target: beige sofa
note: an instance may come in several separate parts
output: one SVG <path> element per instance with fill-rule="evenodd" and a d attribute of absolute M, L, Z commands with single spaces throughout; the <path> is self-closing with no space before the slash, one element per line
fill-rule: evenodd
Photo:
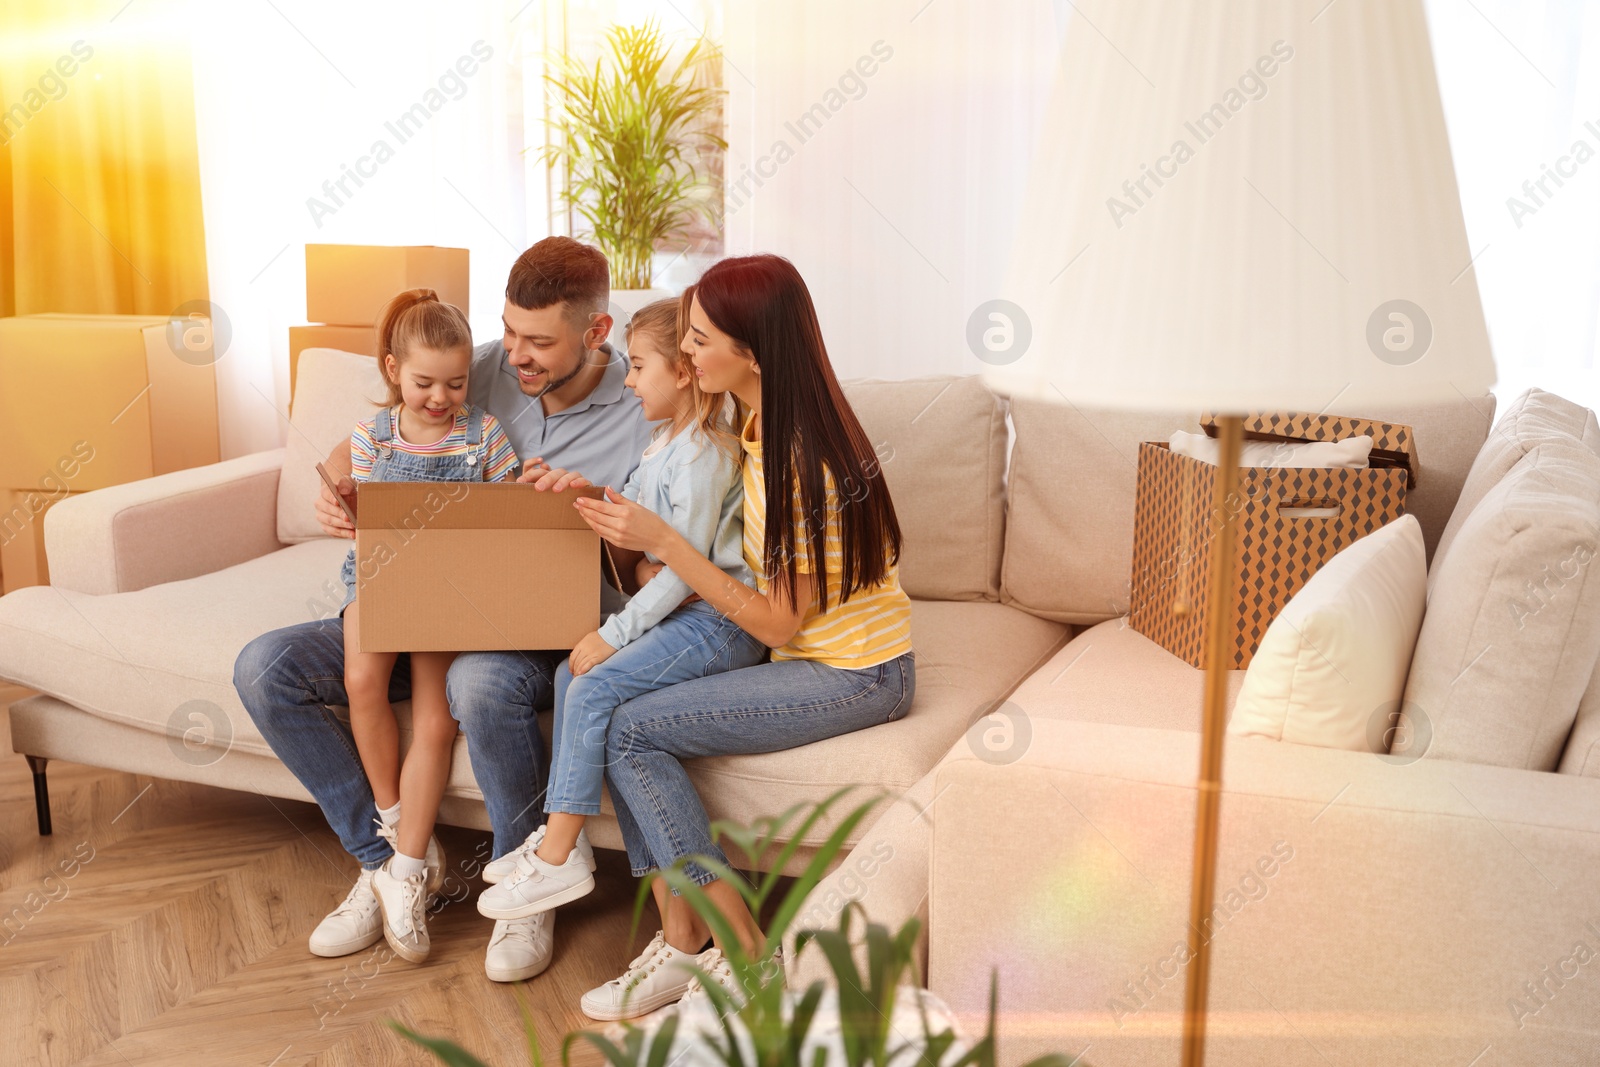
<path fill-rule="evenodd" d="M 323 349 L 302 352 L 289 447 L 74 497 L 48 512 L 45 531 L 52 583 L 0 597 L 0 676 L 43 694 L 12 705 L 12 745 L 41 768 L 52 758 L 302 800 L 310 797 L 260 736 L 232 687 L 234 660 L 245 643 L 266 630 L 336 613 L 343 597 L 337 570 L 349 543 L 323 537 L 285 545 L 311 528 L 312 462 L 343 438 L 382 390 L 372 359 Z M 785 753 L 700 760 L 691 771 L 712 817 L 747 821 L 861 782 L 899 794 L 917 783 L 965 731 L 1064 643 L 1069 627 L 999 602 L 1006 430 L 1005 406 L 974 377 L 895 382 L 854 381 L 847 389 L 880 455 L 899 506 L 907 545 L 900 574 L 912 598 L 919 685 L 913 712 L 901 721 Z M 464 742 L 457 747 L 441 818 L 450 824 L 488 828 Z M 590 829 L 596 844 L 620 849 L 620 834 L 609 813 Z M 792 865 L 796 870 L 833 827 L 831 821 L 818 826 Z"/>
<path fill-rule="evenodd" d="M 1414 506 L 1430 546 L 1430 599 L 1406 694 L 1409 713 L 1433 735 L 1402 758 L 1230 736 L 1226 743 L 1217 902 L 1211 921 L 1210 1063 L 1231 1064 L 1600 1064 L 1600 582 L 1587 581 L 1600 534 L 1600 431 L 1592 412 L 1536 391 L 1511 404 L 1480 451 L 1491 406 L 1464 403 L 1446 420 L 1438 412 L 1382 413 L 1416 425 L 1423 475 Z M 999 978 L 1003 1064 L 1059 1049 L 1100 1066 L 1179 1062 L 1202 675 L 1112 618 L 1127 560 L 1133 442 L 1158 436 L 1171 422 L 1018 406 L 1002 598 L 1031 612 L 1087 625 L 866 832 L 852 854 L 814 892 L 803 918 L 827 924 L 849 900 L 890 926 L 918 914 L 928 923 L 928 986 L 979 1026 L 992 973 Z M 819 960 L 800 960 L 795 977 L 817 978 Z M 1100 530 L 1091 565 L 1076 554 Z"/>
<path fill-rule="evenodd" d="M 713 816 L 746 820 L 859 783 L 896 796 L 812 898 L 801 918 L 826 923 L 850 900 L 886 923 L 924 916 L 929 985 L 961 1012 L 981 1012 L 991 969 L 1000 975 L 1005 1063 L 1056 1047 L 1098 1064 L 1176 1062 L 1183 975 L 1173 956 L 1187 917 L 1200 675 L 1123 625 L 1130 564 L 1136 444 L 1194 424 L 1198 413 L 1131 415 L 998 400 L 973 378 L 848 383 L 848 394 L 879 451 L 907 537 L 902 577 L 911 595 L 920 684 L 907 719 L 782 754 L 698 761 L 691 770 Z M 1540 725 L 1579 718 L 1555 765 L 1505 767 L 1438 757 L 1445 744 L 1484 736 L 1442 730 L 1434 752 L 1414 763 L 1252 739 L 1228 740 L 1213 991 L 1212 1063 L 1473 1062 L 1580 1062 L 1595 1049 L 1600 961 L 1555 984 L 1577 940 L 1600 952 L 1600 909 L 1583 903 L 1600 845 L 1600 751 L 1600 687 L 1588 685 L 1596 657 L 1588 632 L 1551 662 L 1570 696 L 1547 702 Z M 46 521 L 53 585 L 0 597 L 0 675 L 46 694 L 13 706 L 13 744 L 19 752 L 292 797 L 306 796 L 256 733 L 230 686 L 234 654 L 257 632 L 337 609 L 333 580 L 344 543 L 319 539 L 285 547 L 278 535 L 279 486 L 285 455 L 276 451 L 88 495 L 60 504 Z M 1362 414 L 1415 426 L 1421 478 L 1407 505 L 1423 526 L 1430 554 L 1475 511 L 1507 510 L 1491 490 L 1545 435 L 1594 446 L 1593 415 L 1537 393 L 1510 409 L 1487 448 L 1493 398 Z M 464 747 L 459 745 L 443 817 L 462 826 L 486 824 Z M 1447 680 L 1433 721 L 1491 691 L 1469 670 Z M 300 463 L 343 429 L 306 426 Z M 597 843 L 618 846 L 614 823 L 596 826 Z M 790 964 L 801 977 L 817 973 L 811 955 Z M 1531 1009 L 1514 1020 L 1506 1002 L 1520 995 Z M 1547 627 L 1566 617 L 1555 607 L 1537 617 Z M 1537 1000 L 1524 979 L 1555 990 Z"/>

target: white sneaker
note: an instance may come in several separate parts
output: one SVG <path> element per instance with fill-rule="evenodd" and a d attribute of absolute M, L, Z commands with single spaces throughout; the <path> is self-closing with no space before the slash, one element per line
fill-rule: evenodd
<path fill-rule="evenodd" d="M 374 871 L 363 869 L 342 903 L 322 920 L 310 936 L 309 946 L 311 953 L 325 957 L 338 957 L 359 951 L 375 943 L 382 935 L 381 927 L 382 923 L 372 885 Z"/>
<path fill-rule="evenodd" d="M 445 878 L 445 862 L 442 848 L 436 836 L 430 834 L 424 858 L 426 878 L 425 885 L 429 897 L 437 895 L 441 891 Z M 398 827 L 385 825 L 380 819 L 374 819 L 378 826 L 377 835 L 386 841 L 394 852 L 399 852 L 397 841 Z"/>
<path fill-rule="evenodd" d="M 415 963 L 424 961 L 431 950 L 426 921 L 427 894 L 424 873 L 401 879 L 390 873 L 390 863 L 386 862 L 372 877 L 372 888 L 382 920 L 382 933 L 390 948 L 403 959 Z"/>
<path fill-rule="evenodd" d="M 692 979 L 685 965 L 694 958 L 690 953 L 682 952 L 665 943 L 663 931 L 657 931 L 655 937 L 641 954 L 631 962 L 623 975 L 585 993 L 581 999 L 581 1008 L 586 1016 L 597 1021 L 612 1021 L 638 1017 L 681 999 Z"/>
<path fill-rule="evenodd" d="M 519 919 L 566 904 L 590 893 L 595 885 L 594 877 L 577 849 L 573 849 L 564 863 L 557 865 L 546 862 L 533 851 L 527 851 L 519 861 L 513 877 L 487 889 L 479 896 L 477 905 L 480 913 L 487 917 L 499 920 Z"/>
<path fill-rule="evenodd" d="M 490 862 L 482 870 L 482 880 L 489 885 L 495 885 L 511 877 L 515 872 L 518 863 L 525 854 L 532 853 L 542 842 L 546 827 L 542 825 L 529 835 L 525 842 L 501 857 Z M 580 852 L 590 872 L 594 872 L 597 868 L 593 850 L 585 831 L 580 830 L 574 850 Z"/>
<path fill-rule="evenodd" d="M 553 954 L 554 912 L 542 912 L 527 919 L 496 922 L 485 958 L 485 973 L 490 980 L 498 982 L 516 982 L 536 976 L 549 967 Z"/>
<path fill-rule="evenodd" d="M 730 963 L 718 948 L 712 947 L 695 957 L 693 963 L 731 997 L 735 1006 L 742 1006 L 745 999 L 743 991 L 733 971 Z M 697 976 L 692 976 L 679 1002 L 680 1008 L 687 1008 L 699 1002 L 714 1013 L 717 1009 L 716 1005 L 704 991 L 701 979 Z"/>

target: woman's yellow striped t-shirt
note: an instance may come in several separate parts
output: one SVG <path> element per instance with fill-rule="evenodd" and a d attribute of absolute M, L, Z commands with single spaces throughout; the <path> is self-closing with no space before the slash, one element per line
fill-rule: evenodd
<path fill-rule="evenodd" d="M 839 500 L 831 472 L 826 475 L 828 520 L 826 525 L 824 570 L 829 608 L 825 613 L 819 610 L 822 589 L 817 589 L 802 618 L 799 630 L 787 644 L 772 651 L 772 660 L 809 659 L 844 669 L 864 669 L 911 651 L 910 601 L 899 585 L 897 566 L 891 563 L 884 581 L 876 587 L 857 590 L 846 603 L 840 604 L 843 563 L 839 521 Z M 752 439 L 753 412 L 744 425 L 740 440 L 747 457 L 743 466 L 744 514 L 743 555 L 764 595 L 770 583 L 765 571 L 764 540 L 766 508 L 762 442 Z M 801 507 L 797 497 L 792 506 L 795 526 L 796 566 L 799 573 L 813 573 Z"/>

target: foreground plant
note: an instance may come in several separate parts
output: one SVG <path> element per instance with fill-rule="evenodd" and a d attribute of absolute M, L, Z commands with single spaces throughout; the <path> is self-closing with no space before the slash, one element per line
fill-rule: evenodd
<path fill-rule="evenodd" d="M 753 883 L 720 862 L 699 856 L 687 858 L 641 882 L 629 940 L 636 936 L 653 878 L 662 878 L 714 932 L 739 986 L 738 1000 L 698 966 L 691 968 L 705 995 L 702 1005 L 685 1010 L 666 1009 L 644 1026 L 624 1022 L 620 1041 L 588 1029 L 568 1034 L 562 1044 L 563 1064 L 570 1064 L 572 1047 L 585 1040 L 601 1053 L 610 1067 L 891 1067 L 995 1067 L 997 986 L 991 975 L 988 1015 L 984 1036 L 969 1046 L 963 1045 L 946 1018 L 939 1027 L 929 1014 L 945 1015 L 943 1004 L 921 989 L 913 955 L 922 925 L 913 917 L 895 932 L 869 921 L 859 938 L 852 931 L 856 914 L 865 911 L 854 901 L 843 910 L 835 929 L 800 930 L 795 939 L 796 955 L 813 947 L 824 954 L 834 981 L 832 987 L 818 980 L 797 995 L 786 989 L 779 951 L 806 898 L 881 797 L 862 802 L 843 817 L 775 906 L 762 943 L 752 952 L 743 947 L 732 926 L 683 867 L 691 861 L 737 889 L 753 915 L 760 917 L 801 843 L 849 790 L 841 790 L 819 804 L 800 805 L 777 817 L 760 819 L 750 828 L 714 822 L 713 838 L 735 845 L 754 863 L 778 848 L 766 872 Z M 391 1027 L 453 1067 L 487 1067 L 447 1039 L 421 1037 L 391 1019 Z M 533 1025 L 524 1005 L 523 1016 L 532 1067 L 543 1067 Z M 1026 1067 L 1087 1067 L 1056 1053 L 1031 1061 Z M 915 1025 L 916 1041 L 905 1038 L 908 1022 Z M 857 964 L 857 950 L 865 957 L 865 972 Z"/>

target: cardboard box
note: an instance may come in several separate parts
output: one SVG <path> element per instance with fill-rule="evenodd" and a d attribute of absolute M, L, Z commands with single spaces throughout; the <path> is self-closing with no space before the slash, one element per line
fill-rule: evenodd
<path fill-rule="evenodd" d="M 1246 417 L 1246 439 L 1296 441 L 1341 440 L 1370 433 L 1375 441 L 1369 468 L 1240 468 L 1238 494 L 1224 505 L 1237 515 L 1233 614 L 1226 621 L 1232 669 L 1246 669 L 1272 620 L 1293 595 L 1337 552 L 1405 513 L 1405 495 L 1418 470 L 1411 428 L 1337 416 L 1288 413 Z M 1140 444 L 1129 618 L 1132 627 L 1196 668 L 1202 666 L 1206 637 L 1206 593 L 1210 575 L 1212 538 L 1221 527 L 1225 513 L 1213 509 L 1217 465 L 1172 453 L 1165 441 Z M 1209 415 L 1201 424 L 1214 436 L 1217 419 Z"/>
<path fill-rule="evenodd" d="M 428 246 L 385 246 L 306 244 L 306 317 L 309 322 L 351 326 L 376 325 L 386 304 L 401 291 L 417 288 L 433 288 L 442 301 L 453 304 L 469 315 L 469 254 L 467 249 Z"/>
<path fill-rule="evenodd" d="M 600 539 L 579 516 L 572 502 L 580 495 L 597 498 L 604 492 L 596 487 L 544 493 L 522 483 L 373 483 L 360 484 L 357 493 L 356 551 L 359 612 L 358 646 L 365 652 L 569 649 L 599 625 L 603 559 L 613 585 L 618 579 Z"/>
<path fill-rule="evenodd" d="M 375 326 L 361 326 L 301 325 L 289 327 L 289 358 L 291 403 L 297 378 L 297 366 L 301 352 L 309 348 L 328 348 L 377 357 L 377 336 Z"/>
<path fill-rule="evenodd" d="M 44 537 L 44 518 L 53 505 L 77 493 L 51 493 L 40 490 L 0 490 L 0 592 L 7 593 L 28 586 L 49 584 Z"/>
<path fill-rule="evenodd" d="M 57 490 L 59 481 L 74 491 L 100 488 L 218 461 L 219 453 L 215 371 L 208 349 L 188 350 L 181 359 L 170 341 L 179 332 L 166 318 L 149 316 L 100 316 L 43 314 L 0 319 L 0 488 Z"/>

